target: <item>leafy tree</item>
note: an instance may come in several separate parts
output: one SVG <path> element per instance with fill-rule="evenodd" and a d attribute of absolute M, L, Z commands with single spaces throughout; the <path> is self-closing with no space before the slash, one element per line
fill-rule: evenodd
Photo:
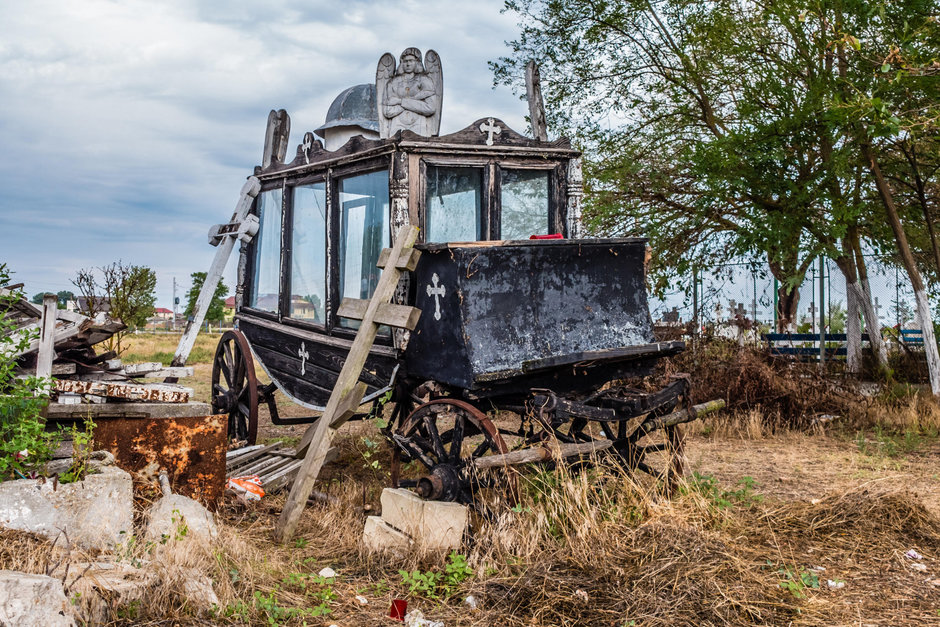
<path fill-rule="evenodd" d="M 66 309 L 68 301 L 74 301 L 76 298 L 72 291 L 65 290 L 61 290 L 56 293 L 58 304 L 58 309 Z"/>
<path fill-rule="evenodd" d="M 936 1 L 908 0 L 883 5 L 857 0 L 808 3 L 795 0 L 692 3 L 681 0 L 567 0 L 511 0 L 505 5 L 520 16 L 521 37 L 511 43 L 513 55 L 492 64 L 497 81 L 520 85 L 524 66 L 531 58 L 541 63 L 552 127 L 574 136 L 585 150 L 587 182 L 584 216 L 597 234 L 642 234 L 650 237 L 654 253 L 650 269 L 656 289 L 688 278 L 694 265 L 709 266 L 732 255 L 764 257 L 781 285 L 778 312 L 782 327 L 795 320 L 799 285 L 817 254 L 834 259 L 849 283 L 849 337 L 859 338 L 857 305 L 862 305 L 875 345 L 880 337 L 862 253 L 863 243 L 879 251 L 900 250 L 893 221 L 885 221 L 880 208 L 884 194 L 865 146 L 902 128 L 923 138 L 937 119 L 936 77 L 938 73 Z M 901 81 L 909 99 L 901 98 L 901 85 L 885 85 L 887 77 Z M 896 108 L 885 105 L 893 89 Z M 876 353 L 884 363 L 884 348 L 876 345 Z"/>
<path fill-rule="evenodd" d="M 228 293 L 228 289 L 221 280 L 216 288 L 207 310 L 205 318 L 207 321 L 218 323 L 224 319 L 225 307 L 224 301 Z M 192 285 L 186 295 L 187 301 L 187 305 L 183 315 L 188 317 L 192 315 L 200 292 L 207 276 L 207 272 L 194 272 L 191 276 L 193 281 Z"/>
<path fill-rule="evenodd" d="M 45 292 L 39 292 L 34 294 L 30 301 L 32 304 L 42 305 L 45 294 Z"/>
<path fill-rule="evenodd" d="M 143 327 L 154 312 L 156 277 L 155 272 L 146 266 L 126 265 L 120 260 L 109 265 L 98 268 L 100 280 L 93 269 L 80 269 L 73 283 L 85 299 L 85 314 L 93 316 L 107 308 L 108 315 L 114 319 L 119 319 L 130 328 Z M 121 341 L 126 332 L 122 331 L 116 334 L 108 342 L 109 349 L 122 350 Z"/>

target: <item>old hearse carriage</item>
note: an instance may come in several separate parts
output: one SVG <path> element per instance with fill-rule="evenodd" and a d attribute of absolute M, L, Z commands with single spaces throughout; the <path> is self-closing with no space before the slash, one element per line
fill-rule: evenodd
<path fill-rule="evenodd" d="M 337 316 L 341 298 L 369 299 L 379 277 L 378 256 L 404 224 L 420 226 L 420 261 L 400 282 L 396 301 L 418 307 L 422 313 L 413 332 L 381 329 L 360 377 L 374 408 L 389 400 L 395 406 L 385 435 L 393 448 L 393 480 L 436 498 L 468 500 L 473 487 L 472 462 L 550 440 L 581 452 L 608 449 L 632 467 L 648 470 L 647 453 L 677 448 L 676 423 L 692 418 L 694 411 L 663 421 L 688 396 L 687 379 L 681 376 L 654 390 L 629 388 L 622 380 L 650 374 L 657 359 L 683 350 L 682 342 L 655 342 L 645 291 L 645 239 L 586 239 L 580 237 L 581 172 L 579 154 L 566 138 L 548 142 L 522 136 L 494 117 L 479 119 L 457 133 L 439 136 L 394 127 L 388 111 L 405 106 L 381 80 L 347 90 L 335 101 L 319 138 L 309 132 L 288 159 L 289 118 L 283 111 L 271 114 L 263 164 L 254 170 L 261 187 L 251 211 L 261 228 L 241 249 L 236 300 L 236 330 L 223 335 L 213 369 L 213 403 L 217 412 L 229 412 L 231 437 L 254 442 L 260 403 L 267 403 L 274 424 L 313 422 L 314 418 L 280 418 L 273 393 L 279 388 L 295 404 L 322 411 L 354 338 L 358 322 Z M 429 50 L 426 74 L 439 73 L 419 89 L 440 87 L 440 60 Z M 253 373 L 256 359 L 273 383 L 260 386 Z M 411 474 L 431 480 L 407 479 L 400 462 L 410 461 Z M 662 441 L 646 443 L 658 431 Z"/>

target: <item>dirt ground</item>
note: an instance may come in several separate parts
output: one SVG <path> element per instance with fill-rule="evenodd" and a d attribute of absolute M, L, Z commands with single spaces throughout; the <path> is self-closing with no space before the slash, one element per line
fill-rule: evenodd
<path fill-rule="evenodd" d="M 386 618 L 391 599 L 402 598 L 448 627 L 471 625 L 636 627 L 640 625 L 940 625 L 940 409 L 909 411 L 905 422 L 860 428 L 839 417 L 808 433 L 778 428 L 772 434 L 758 411 L 733 420 L 721 415 L 701 419 L 685 427 L 686 479 L 671 499 L 624 476 L 602 470 L 570 474 L 532 473 L 522 476 L 527 489 L 517 507 L 474 525 L 472 536 L 461 551 L 474 573 L 443 596 L 409 589 L 403 570 L 443 576 L 448 559 L 439 556 L 410 556 L 404 559 L 368 554 L 359 542 L 365 517 L 380 512 L 379 496 L 387 481 L 389 452 L 374 423 L 365 420 L 343 425 L 334 443 L 340 450 L 339 460 L 324 467 L 316 488 L 335 498 L 330 505 L 307 506 L 294 541 L 282 546 L 270 539 L 284 502 L 283 492 L 247 505 L 229 499 L 219 513 L 226 537 L 205 564 L 222 602 L 215 620 L 227 624 L 316 625 L 344 627 L 400 624 Z M 260 407 L 258 442 L 296 443 L 306 429 L 304 425 L 274 426 Z M 168 615 L 158 608 L 141 614 L 157 625 L 171 616 L 180 624 L 203 624 L 180 609 Z M 197 363 L 193 385 L 198 400 L 207 400 L 210 366 Z M 292 417 L 312 415 L 279 394 L 279 414 Z M 314 576 L 325 565 L 340 575 L 326 584 Z M 463 601 L 475 596 L 481 608 L 473 612 Z M 328 616 L 303 614 L 316 607 L 327 608 Z"/>

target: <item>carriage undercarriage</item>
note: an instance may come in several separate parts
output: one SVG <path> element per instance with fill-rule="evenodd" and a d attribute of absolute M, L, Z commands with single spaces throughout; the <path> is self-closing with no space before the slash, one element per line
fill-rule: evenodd
<path fill-rule="evenodd" d="M 374 395 L 369 411 L 354 415 L 353 420 L 381 417 L 386 405 L 391 407 L 388 420 L 381 420 L 383 435 L 391 451 L 390 485 L 407 488 L 426 499 L 473 503 L 481 490 L 496 488 L 511 500 L 516 490 L 516 474 L 521 466 L 566 464 L 576 468 L 600 462 L 612 463 L 626 471 L 644 473 L 669 490 L 683 473 L 681 424 L 695 419 L 699 412 L 690 404 L 689 375 L 673 375 L 665 385 L 656 389 L 631 387 L 620 379 L 604 382 L 589 392 L 561 394 L 546 388 L 533 388 L 508 395 L 481 398 L 464 390 L 435 381 L 394 381 Z M 256 380 L 251 345 L 240 330 L 226 331 L 219 343 L 213 366 L 213 406 L 215 413 L 229 413 L 229 439 L 252 444 L 257 436 L 259 404 L 266 403 L 273 425 L 312 423 L 316 418 L 281 418 L 275 398 L 276 384 L 263 385 Z"/>

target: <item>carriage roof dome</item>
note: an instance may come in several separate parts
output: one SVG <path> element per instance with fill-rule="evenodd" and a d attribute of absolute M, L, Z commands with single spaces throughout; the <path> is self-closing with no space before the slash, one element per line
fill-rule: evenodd
<path fill-rule="evenodd" d="M 329 107 L 325 123 L 314 132 L 318 132 L 338 126 L 358 126 L 368 130 L 379 131 L 375 84 L 361 84 L 346 89 L 337 96 Z"/>

